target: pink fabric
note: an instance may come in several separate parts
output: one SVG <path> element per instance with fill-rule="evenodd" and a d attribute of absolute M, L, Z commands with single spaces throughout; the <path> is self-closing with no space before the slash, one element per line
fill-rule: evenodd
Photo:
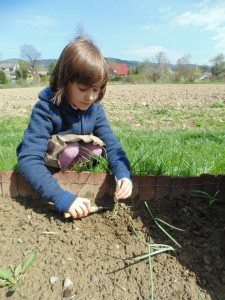
<path fill-rule="evenodd" d="M 78 142 L 80 143 L 75 142 L 73 143 L 69 143 L 67 144 L 67 148 L 62 151 L 59 155 L 59 161 L 62 169 L 68 168 L 73 162 L 75 163 L 79 162 L 88 161 L 101 155 L 102 153 L 102 147 L 98 145 L 93 145 L 92 143 Z"/>
<path fill-rule="evenodd" d="M 92 159 L 90 158 L 95 158 L 101 155 L 102 153 L 102 147 L 98 145 L 94 145 L 91 143 L 80 142 L 80 149 L 78 157 L 77 155 L 77 160 L 85 161 Z"/>
<path fill-rule="evenodd" d="M 77 156 L 79 152 L 79 144 L 76 142 L 72 142 L 74 143 L 69 143 L 67 144 L 67 148 L 60 152 L 59 157 L 60 164 L 63 169 L 68 167 L 70 164 Z"/>

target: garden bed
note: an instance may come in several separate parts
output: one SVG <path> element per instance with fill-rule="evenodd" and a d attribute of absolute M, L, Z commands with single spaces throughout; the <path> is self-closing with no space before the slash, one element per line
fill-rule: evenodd
<path fill-rule="evenodd" d="M 10 299 L 63 299 L 63 281 L 68 276 L 73 282 L 69 297 L 75 295 L 74 299 L 150 299 L 151 290 L 148 259 L 137 261 L 133 258 L 148 252 L 135 233 L 132 225 L 141 237 L 149 243 L 162 243 L 176 247 L 176 253 L 170 252 L 157 255 L 152 259 L 154 283 L 154 294 L 156 300 L 165 299 L 205 299 L 220 300 L 224 299 L 225 289 L 225 248 L 224 243 L 225 203 L 221 201 L 215 202 L 210 206 L 206 200 L 187 197 L 181 197 L 173 200 L 166 199 L 147 202 L 149 207 L 154 215 L 174 226 L 185 229 L 183 232 L 167 229 L 181 246 L 177 247 L 155 224 L 147 211 L 143 201 L 125 201 L 121 204 L 115 217 L 111 220 L 111 209 L 104 212 L 93 214 L 81 220 L 72 221 L 53 211 L 51 207 L 41 201 L 27 198 L 0 198 L 0 207 L 1 247 L 0 266 L 5 268 L 19 264 L 34 251 L 38 251 L 37 259 L 27 272 L 24 284 L 12 295 Z M 0 299 L 6 299 L 7 288 L 0 288 Z M 55 275 L 58 279 L 52 286 L 49 279 Z"/>

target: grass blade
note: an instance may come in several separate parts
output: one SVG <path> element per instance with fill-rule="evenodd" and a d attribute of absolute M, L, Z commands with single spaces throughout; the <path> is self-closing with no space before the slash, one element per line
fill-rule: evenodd
<path fill-rule="evenodd" d="M 149 257 L 149 255 L 152 256 L 154 256 L 167 251 L 175 251 L 172 247 L 168 246 L 168 247 L 157 250 L 149 253 L 144 254 L 144 255 L 133 258 L 136 260 L 144 259 Z M 150 244 L 149 246 L 151 246 Z"/>
<path fill-rule="evenodd" d="M 155 220 L 160 222 L 164 224 L 173 229 L 184 232 L 186 230 L 173 226 L 170 224 L 161 219 L 157 218 L 155 218 Z"/>
<path fill-rule="evenodd" d="M 15 278 L 14 280 L 13 274 L 10 270 L 2 268 L 0 268 L 0 278 L 4 280 L 8 280 L 10 282 L 14 284 L 15 282 Z"/>
<path fill-rule="evenodd" d="M 36 259 L 37 255 L 37 252 L 33 252 L 25 261 L 22 265 L 21 269 L 21 273 L 25 273 L 29 266 L 30 267 Z"/>

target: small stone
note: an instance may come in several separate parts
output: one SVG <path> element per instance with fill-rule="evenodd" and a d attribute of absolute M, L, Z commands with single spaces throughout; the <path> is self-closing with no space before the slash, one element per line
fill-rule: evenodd
<path fill-rule="evenodd" d="M 63 284 L 64 288 L 70 288 L 74 285 L 73 284 L 72 280 L 68 277 L 64 279 L 64 283 Z"/>
<path fill-rule="evenodd" d="M 73 295 L 72 290 L 68 288 L 66 288 L 63 292 L 63 297 L 66 298 L 71 298 Z"/>
<path fill-rule="evenodd" d="M 18 243 L 22 244 L 24 241 L 20 238 L 18 238 L 17 241 Z"/>
<path fill-rule="evenodd" d="M 95 275 L 91 275 L 91 278 L 90 279 L 92 283 L 97 283 L 99 280 L 97 276 Z"/>
<path fill-rule="evenodd" d="M 50 277 L 49 281 L 52 286 L 56 281 L 58 281 L 59 278 L 58 277 L 53 275 L 53 276 Z"/>

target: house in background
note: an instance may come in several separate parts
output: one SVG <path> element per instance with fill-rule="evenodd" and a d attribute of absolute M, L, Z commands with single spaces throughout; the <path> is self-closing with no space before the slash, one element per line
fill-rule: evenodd
<path fill-rule="evenodd" d="M 199 79 L 202 80 L 207 78 L 211 78 L 212 77 L 212 73 L 210 72 L 204 72 Z"/>
<path fill-rule="evenodd" d="M 20 67 L 18 63 L 6 62 L 2 62 L 4 63 L 0 63 L 0 70 L 2 70 L 8 78 L 13 79 L 15 78 L 15 71 L 20 69 Z"/>
<path fill-rule="evenodd" d="M 112 62 L 113 63 L 107 63 L 108 69 L 109 77 L 122 76 L 127 76 L 128 74 L 127 65 L 124 63 L 121 64 Z"/>

